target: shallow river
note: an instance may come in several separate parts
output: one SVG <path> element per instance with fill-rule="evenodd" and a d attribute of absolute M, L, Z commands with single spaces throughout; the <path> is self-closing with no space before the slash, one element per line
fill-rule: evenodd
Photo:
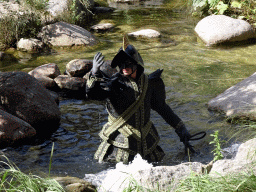
<path fill-rule="evenodd" d="M 205 47 L 197 38 L 193 30 L 199 19 L 191 18 L 184 6 L 181 10 L 175 2 L 172 6 L 163 5 L 159 2 L 146 1 L 141 4 L 110 4 L 118 9 L 112 13 L 96 16 L 95 24 L 104 18 L 106 22 L 113 22 L 116 26 L 112 32 L 95 34 L 101 42 L 97 47 L 87 48 L 58 49 L 49 54 L 41 54 L 33 55 L 15 52 L 13 53 L 17 60 L 0 63 L 0 71 L 6 71 L 17 70 L 28 71 L 37 66 L 48 63 L 56 63 L 63 72 L 67 63 L 74 59 L 92 59 L 96 51 L 101 51 L 108 60 L 112 59 L 122 45 L 122 33 L 145 28 L 157 29 L 163 35 L 159 40 L 135 39 L 130 39 L 131 43 L 138 49 L 144 60 L 146 74 L 160 68 L 165 69 L 162 76 L 166 86 L 167 97 L 166 101 L 185 123 L 188 130 L 191 134 L 201 131 L 206 131 L 207 135 L 204 139 L 191 142 L 199 153 L 190 157 L 184 155 L 184 147 L 172 128 L 157 114 L 152 110 L 152 119 L 158 130 L 161 138 L 160 143 L 166 154 L 165 158 L 157 165 L 175 165 L 182 162 L 193 161 L 208 163 L 213 159 L 213 146 L 208 143 L 214 139 L 211 135 L 215 130 L 220 130 L 220 138 L 227 141 L 222 147 L 227 147 L 235 143 L 239 143 L 249 135 L 242 134 L 232 137 L 239 128 L 227 123 L 224 117 L 207 109 L 207 102 L 229 87 L 249 76 L 256 71 L 255 61 L 256 51 L 256 44 L 238 44 L 212 48 Z M 103 103 L 89 101 L 61 98 L 60 104 L 61 116 L 61 124 L 59 128 L 51 137 L 43 143 L 35 146 L 28 145 L 17 148 L 7 148 L 1 151 L 9 158 L 23 171 L 41 175 L 48 172 L 51 149 L 54 142 L 54 150 L 51 174 L 63 176 L 68 175 L 83 178 L 85 174 L 96 173 L 111 167 L 115 164 L 105 163 L 100 164 L 93 160 L 93 156 L 100 142 L 98 134 L 102 126 L 107 120 L 107 115 Z"/>

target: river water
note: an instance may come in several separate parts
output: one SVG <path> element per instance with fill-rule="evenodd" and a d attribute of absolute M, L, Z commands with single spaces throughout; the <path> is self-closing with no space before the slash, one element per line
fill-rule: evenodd
<path fill-rule="evenodd" d="M 240 142 L 247 138 L 248 134 L 243 133 L 233 136 L 240 128 L 225 121 L 223 116 L 207 109 L 207 102 L 231 86 L 254 73 L 256 68 L 255 63 L 256 46 L 252 43 L 227 45 L 220 47 L 208 48 L 199 41 L 194 32 L 194 28 L 200 19 L 191 17 L 185 6 L 174 2 L 170 5 L 163 4 L 155 1 L 145 1 L 141 3 L 125 4 L 127 3 L 111 4 L 111 6 L 117 8 L 113 13 L 99 15 L 95 16 L 95 23 L 102 22 L 111 22 L 115 24 L 115 30 L 105 33 L 94 33 L 101 43 L 95 47 L 83 48 L 58 49 L 50 53 L 33 55 L 17 52 L 11 52 L 17 59 L 0 62 L 0 71 L 8 71 L 17 70 L 28 71 L 37 66 L 48 63 L 56 63 L 63 73 L 67 63 L 74 59 L 92 59 L 97 51 L 101 51 L 107 60 L 112 59 L 122 45 L 122 34 L 146 28 L 155 29 L 161 33 L 162 37 L 156 40 L 140 39 L 130 39 L 131 43 L 138 49 L 144 60 L 146 73 L 150 73 L 159 68 L 165 69 L 162 76 L 166 86 L 166 101 L 184 122 L 191 135 L 200 131 L 206 131 L 207 135 L 204 139 L 191 142 L 199 154 L 189 157 L 184 154 L 184 147 L 174 131 L 158 114 L 152 111 L 152 120 L 159 132 L 161 139 L 159 144 L 164 150 L 167 156 L 157 165 L 176 165 L 182 162 L 193 161 L 208 163 L 213 159 L 213 152 L 214 146 L 208 143 L 214 139 L 209 135 L 218 129 L 220 133 L 220 139 L 228 141 L 222 147 L 227 147 Z M 43 175 L 48 173 L 51 150 L 54 142 L 53 162 L 51 168 L 51 174 L 61 176 L 75 176 L 83 178 L 85 174 L 94 174 L 115 166 L 115 164 L 107 163 L 100 164 L 92 158 L 100 142 L 98 134 L 101 128 L 107 120 L 107 113 L 103 103 L 73 99 L 61 98 L 60 104 L 61 116 L 61 123 L 59 129 L 48 139 L 39 145 L 28 145 L 15 148 L 9 147 L 1 151 L 23 171 L 39 175 Z"/>

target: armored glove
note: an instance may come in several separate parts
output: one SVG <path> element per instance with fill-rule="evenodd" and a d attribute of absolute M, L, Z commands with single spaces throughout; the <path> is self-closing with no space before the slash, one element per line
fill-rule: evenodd
<path fill-rule="evenodd" d="M 189 141 L 191 137 L 191 136 L 187 130 L 184 124 L 182 124 L 182 125 L 175 129 L 175 131 L 180 138 L 180 141 L 183 142 L 184 146 L 185 144 L 185 151 L 186 155 L 188 153 L 188 149 L 191 151 L 189 152 L 195 153 L 195 150 L 194 150 L 192 145 L 190 145 Z"/>
<path fill-rule="evenodd" d="M 98 75 L 99 73 L 99 69 L 102 64 L 103 66 L 104 60 L 103 61 L 104 57 L 103 55 L 102 57 L 102 53 L 98 52 L 94 57 L 93 61 L 93 65 L 92 70 L 91 69 L 93 75 Z"/>

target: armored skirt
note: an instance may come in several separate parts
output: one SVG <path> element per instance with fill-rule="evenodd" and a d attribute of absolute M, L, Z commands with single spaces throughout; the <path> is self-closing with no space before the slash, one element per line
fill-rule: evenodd
<path fill-rule="evenodd" d="M 181 121 L 179 118 L 165 102 L 165 87 L 161 78 L 154 75 L 150 75 L 148 76 L 143 73 L 138 79 L 127 77 L 119 73 L 117 73 L 110 78 L 97 77 L 90 74 L 88 78 L 86 90 L 88 99 L 97 100 L 106 100 L 106 107 L 109 114 L 108 122 L 104 126 L 99 135 L 101 137 L 102 141 L 94 157 L 100 161 L 110 161 L 127 163 L 133 160 L 136 154 L 140 154 L 142 158 L 150 162 L 156 162 L 161 161 L 164 156 L 164 152 L 158 144 L 160 139 L 157 131 L 150 119 L 150 113 L 152 109 L 158 112 L 168 124 L 175 128 Z"/>

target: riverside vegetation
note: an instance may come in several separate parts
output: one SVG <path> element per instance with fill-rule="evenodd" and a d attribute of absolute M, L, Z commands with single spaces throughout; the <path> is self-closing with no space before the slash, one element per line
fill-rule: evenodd
<path fill-rule="evenodd" d="M 15 1 L 24 6 L 24 13 L 20 14 L 18 11 L 14 11 L 2 17 L 0 21 L 0 49 L 4 50 L 13 47 L 15 48 L 18 40 L 22 38 L 27 38 L 36 37 L 41 28 L 46 25 L 49 17 L 49 13 L 47 12 L 47 8 L 49 0 L 17 0 Z M 252 0 L 189 0 L 177 1 L 177 3 L 173 3 L 171 0 L 166 0 L 166 5 L 170 4 L 181 7 L 187 7 L 187 9 L 190 9 L 193 16 L 198 17 L 203 17 L 212 14 L 224 14 L 230 16 L 234 18 L 241 18 L 246 20 L 253 25 L 256 21 L 255 12 L 256 14 L 256 2 Z M 80 26 L 84 27 L 90 23 L 93 19 L 93 14 L 90 10 L 90 5 L 88 0 L 78 0 L 83 6 L 85 10 L 78 12 L 76 5 L 76 0 L 69 0 L 68 10 L 65 13 L 53 18 L 57 21 L 64 21 L 68 23 L 80 25 Z M 96 0 L 94 5 L 107 6 L 106 0 Z M 197 6 L 197 4 L 200 4 L 201 9 L 196 11 L 191 9 L 191 5 Z"/>
<path fill-rule="evenodd" d="M 191 173 L 191 177 L 185 180 L 177 190 L 178 191 L 252 191 L 256 189 L 255 183 L 256 179 L 256 175 L 246 175 L 240 174 L 231 176 L 227 176 L 218 178 L 210 178 L 207 174 L 198 176 Z M 6 31 L 10 38 L 11 43 L 4 47 L 6 48 L 11 47 L 15 47 L 15 43 L 17 39 L 30 35 L 32 35 L 28 37 L 36 36 L 37 31 L 36 28 L 30 27 L 33 25 L 39 29 L 44 24 L 38 14 L 33 13 L 31 16 L 28 12 L 26 18 L 25 16 L 20 18 L 19 22 L 7 21 L 6 25 L 13 24 L 12 28 L 6 28 Z M 241 8 L 238 8 L 239 12 L 238 16 L 243 16 L 247 19 L 250 19 L 251 23 L 253 23 L 254 15 L 252 14 L 254 9 L 254 1 L 236 1 L 241 4 Z M 43 183 L 47 186 L 52 186 L 47 180 L 42 179 L 36 176 L 28 175 L 31 178 L 36 178 L 36 186 Z M 137 186 L 131 184 L 126 191 L 147 191 L 146 189 L 142 189 L 137 183 Z M 209 9 L 203 14 L 215 13 L 217 14 L 221 12 L 214 12 L 214 9 Z M 71 13 L 71 22 L 78 22 L 78 17 L 74 18 Z M 9 172 L 8 167 L 13 167 L 21 173 L 14 165 L 9 162 L 11 166 L 7 166 L 7 169 L 5 171 Z M 7 183 L 8 179 L 3 174 L 2 181 Z M 222 1 L 218 1 L 218 4 L 212 4 L 211 8 L 216 6 L 216 9 L 218 9 L 217 5 L 221 2 L 226 3 Z M 21 181 L 24 179 L 16 177 L 13 181 Z M 224 13 L 228 13 L 228 9 L 226 9 Z M 42 191 L 48 188 L 41 188 Z M 28 1 L 30 4 L 34 1 Z M 36 18 L 33 21 L 32 17 Z M 15 16 L 13 19 L 17 19 Z M 18 191 L 17 189 L 12 191 Z M 36 191 L 35 189 L 30 191 Z M 38 1 L 41 2 L 46 2 L 44 1 Z M 230 5 L 227 3 L 228 6 L 232 6 Z M 29 29 L 30 31 L 25 31 Z M 11 191 L 12 189 L 8 190 Z M 133 183 L 136 184 L 136 182 Z M 50 190 L 50 188 L 47 189 Z"/>

